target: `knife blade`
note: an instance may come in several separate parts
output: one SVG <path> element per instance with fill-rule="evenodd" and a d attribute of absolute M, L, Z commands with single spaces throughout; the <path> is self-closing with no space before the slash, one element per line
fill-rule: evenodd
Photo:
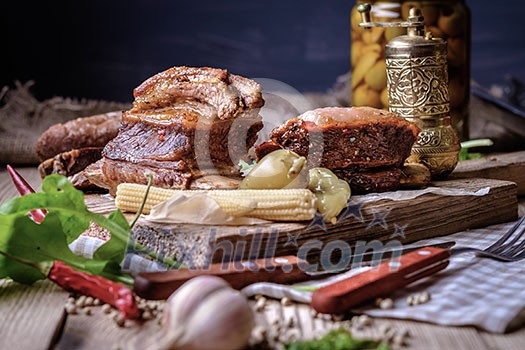
<path fill-rule="evenodd" d="M 294 256 L 290 255 L 280 257 L 231 262 L 229 263 L 216 263 L 202 269 L 182 269 L 157 272 L 144 272 L 137 275 L 134 280 L 134 292 L 140 297 L 151 300 L 159 300 L 166 299 L 179 287 L 187 281 L 195 277 L 205 275 L 212 275 L 220 277 L 224 279 L 234 288 L 239 290 L 250 284 L 262 281 L 266 281 L 280 284 L 297 282 L 310 278 L 299 265 L 301 264 L 308 263 Z"/>
<path fill-rule="evenodd" d="M 250 284 L 260 282 L 270 282 L 284 284 L 288 284 L 316 278 L 349 270 L 351 265 L 344 269 L 308 272 L 308 262 L 292 255 L 280 257 L 211 264 L 207 268 L 195 269 L 182 269 L 157 272 L 142 272 L 135 277 L 134 286 L 134 292 L 140 297 L 151 300 L 159 300 L 166 299 L 179 287 L 191 278 L 204 275 L 213 275 L 223 278 L 232 285 L 232 287 L 239 290 Z M 404 253 L 419 249 L 422 245 L 404 248 L 384 251 L 394 254 Z M 353 256 L 365 260 L 374 256 L 378 252 L 368 252 Z M 446 242 L 432 246 L 437 247 L 448 248 L 454 245 L 454 242 Z"/>

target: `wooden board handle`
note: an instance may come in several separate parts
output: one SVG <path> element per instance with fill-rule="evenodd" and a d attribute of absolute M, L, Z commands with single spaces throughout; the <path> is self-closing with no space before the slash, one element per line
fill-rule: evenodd
<path fill-rule="evenodd" d="M 292 255 L 272 258 L 212 264 L 208 267 L 203 269 L 183 269 L 160 272 L 140 273 L 135 277 L 134 286 L 134 292 L 139 296 L 146 299 L 155 300 L 167 299 L 173 292 L 185 282 L 194 277 L 205 275 L 214 275 L 222 278 L 229 282 L 233 288 L 240 289 L 250 284 L 258 282 L 268 282 L 284 284 L 306 280 L 310 277 L 303 272 L 302 268 L 306 262 Z"/>
<path fill-rule="evenodd" d="M 404 255 L 398 259 L 390 260 L 362 273 L 324 287 L 313 292 L 311 305 L 319 313 L 340 314 L 347 312 L 350 308 L 360 304 L 365 301 L 386 295 L 414 281 L 442 270 L 448 265 L 450 254 L 449 250 L 432 247 L 425 247 Z"/>

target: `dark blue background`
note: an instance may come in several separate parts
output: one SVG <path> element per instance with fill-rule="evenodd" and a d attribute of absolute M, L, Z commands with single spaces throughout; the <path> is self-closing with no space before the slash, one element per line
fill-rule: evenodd
<path fill-rule="evenodd" d="M 302 91 L 324 91 L 332 86 L 337 76 L 349 71 L 349 12 L 355 1 L 350 0 L 253 0 L 149 1 L 145 0 L 125 1 L 96 0 L 88 1 L 4 1 L 0 12 L 3 37 L 1 55 L 6 63 L 1 65 L 0 84 L 11 84 L 15 78 L 24 81 L 34 78 L 37 97 L 44 98 L 56 95 L 93 98 L 130 102 L 132 88 L 154 73 L 175 65 L 183 65 L 224 67 L 240 75 L 278 79 L 291 85 Z M 467 1 L 471 8 L 473 25 L 472 78 L 485 85 L 502 80 L 505 74 L 512 74 L 525 81 L 525 5 L 519 0 L 506 0 L 498 3 L 492 0 Z"/>

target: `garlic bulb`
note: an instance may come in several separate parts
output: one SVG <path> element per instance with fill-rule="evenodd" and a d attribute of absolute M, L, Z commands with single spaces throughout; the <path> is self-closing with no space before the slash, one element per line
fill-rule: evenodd
<path fill-rule="evenodd" d="M 237 291 L 233 289 L 223 280 L 217 277 L 209 276 L 200 276 L 187 282 L 171 295 L 165 307 L 163 323 L 165 334 L 161 345 L 157 344 L 156 348 L 181 350 L 196 349 L 226 349 L 231 350 L 242 349 L 246 346 L 255 323 L 253 312 L 245 297 Z"/>

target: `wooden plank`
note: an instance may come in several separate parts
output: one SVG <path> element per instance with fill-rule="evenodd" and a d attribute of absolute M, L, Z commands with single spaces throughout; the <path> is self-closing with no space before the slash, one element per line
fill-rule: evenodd
<path fill-rule="evenodd" d="M 491 156 L 484 158 L 459 162 L 454 172 L 450 175 L 450 179 L 461 178 L 485 178 L 496 179 L 514 182 L 516 183 L 518 187 L 517 191 L 519 196 L 525 195 L 525 151 L 518 152 L 515 152 Z"/>
<path fill-rule="evenodd" d="M 374 318 L 371 325 L 362 329 L 353 328 L 351 331 L 353 336 L 357 338 L 366 338 L 381 339 L 381 328 L 387 325 L 397 332 L 406 330 L 410 333 L 406 345 L 403 349 L 426 349 L 430 350 L 453 349 L 470 349 L 474 350 L 487 349 L 487 344 L 474 327 L 448 327 L 419 322 L 378 318 Z M 277 301 L 268 299 L 265 311 L 256 313 L 257 325 L 275 332 L 275 323 L 285 324 L 291 316 L 297 321 L 295 326 L 287 330 L 288 335 L 295 334 L 300 339 L 310 339 L 320 337 L 330 330 L 336 328 L 349 326 L 349 315 L 343 321 L 335 321 L 328 315 L 320 315 L 313 317 L 309 305 L 295 303 L 290 306 L 283 306 Z M 521 332 L 515 337 L 516 341 L 524 341 L 525 337 Z M 493 347 L 502 349 L 507 347 Z"/>
<path fill-rule="evenodd" d="M 485 332 L 480 332 L 480 336 L 490 349 L 522 350 L 524 348 L 525 340 L 525 327 L 522 326 L 521 328 L 510 333 L 504 334 L 493 334 Z"/>
<path fill-rule="evenodd" d="M 0 325 L 0 348 L 32 349 L 50 347 L 55 332 L 63 322 L 63 305 L 68 294 L 46 281 L 40 282 L 31 287 L 22 286 L 8 281 L 0 281 L 0 314 L 3 315 Z M 153 322 L 121 328 L 96 309 L 93 316 L 81 315 L 68 316 L 65 326 L 57 345 L 57 349 L 126 348 L 143 348 L 146 341 L 160 332 L 160 326 Z M 525 329 L 504 335 L 497 335 L 476 331 L 469 327 L 443 327 L 418 322 L 376 319 L 375 324 L 387 323 L 398 329 L 408 328 L 412 334 L 407 349 L 427 348 L 432 349 L 450 348 L 473 349 L 521 349 L 525 339 Z M 334 326 L 333 322 L 324 318 L 312 318 L 308 305 L 297 305 L 281 310 L 280 304 L 275 301 L 269 301 L 269 306 L 266 313 L 257 313 L 257 324 L 270 326 L 271 322 L 266 319 L 266 314 L 271 311 L 277 313 L 271 319 L 293 315 L 298 319 L 298 332 L 301 338 L 308 338 L 321 333 Z M 0 203 L 17 194 L 5 171 L 0 171 Z M 20 172 L 35 188 L 39 188 L 40 180 L 35 168 L 21 168 Z M 377 326 L 355 335 L 371 336 L 377 332 Z M 114 206 L 110 205 L 101 211 L 111 210 Z M 521 208 L 523 214 L 523 204 Z"/>
<path fill-rule="evenodd" d="M 47 349 L 51 347 L 63 323 L 65 315 L 64 305 L 69 294 L 49 281 L 40 281 L 31 286 L 26 286 L 7 280 L 0 280 L 0 326 L 0 348 L 22 350 Z"/>
<path fill-rule="evenodd" d="M 55 349 L 59 350 L 82 349 L 146 349 L 157 336 L 160 336 L 162 329 L 157 320 L 148 321 L 141 324 L 130 321 L 127 321 L 123 327 L 119 327 L 113 319 L 102 311 L 102 307 L 91 307 L 93 314 L 89 316 L 81 312 L 77 315 L 68 315 L 67 321 L 62 332 L 62 336 L 56 345 Z"/>
<path fill-rule="evenodd" d="M 8 173 L 2 165 L 0 168 L 0 204 L 9 199 L 13 197 L 18 196 L 18 193 L 11 181 Z M 40 188 L 41 180 L 40 176 L 36 168 L 31 167 L 29 168 L 17 168 L 17 170 L 26 180 L 31 186 L 37 190 Z"/>
<path fill-rule="evenodd" d="M 411 335 L 407 340 L 407 349 L 414 349 L 436 350 L 449 349 L 476 350 L 489 348 L 482 338 L 479 336 L 479 332 L 473 327 L 453 327 L 441 326 L 420 322 L 400 320 L 390 320 L 382 320 L 397 329 L 407 329 Z"/>
<path fill-rule="evenodd" d="M 31 286 L 26 286 L 7 280 L 0 280 L 0 329 L 0 348 L 7 349 L 47 349 L 51 347 L 64 321 L 64 304 L 69 294 L 49 281 L 40 281 Z M 19 195 L 12 183 L 8 174 L 3 167 L 0 173 L 0 203 Z M 36 190 L 40 187 L 41 180 L 35 168 L 22 168 L 17 169 Z"/>
<path fill-rule="evenodd" d="M 485 179 L 460 179 L 448 181 L 436 182 L 435 186 L 449 188 L 459 188 L 474 191 L 490 186 L 490 192 L 483 196 L 449 196 L 433 194 L 426 194 L 411 200 L 401 201 L 380 200 L 362 206 L 363 222 L 351 215 L 335 225 L 327 225 L 326 230 L 311 223 L 273 223 L 249 227 L 189 225 L 191 224 L 161 225 L 140 221 L 136 224 L 133 234 L 137 241 L 160 254 L 177 257 L 187 263 L 203 264 L 209 260 L 217 262 L 234 258 L 262 257 L 266 255 L 295 255 L 302 244 L 312 240 L 320 240 L 323 248 L 328 242 L 339 240 L 347 242 L 351 248 L 356 242 L 377 240 L 385 242 L 395 238 L 403 242 L 410 242 L 421 239 L 450 234 L 464 230 L 514 220 L 517 216 L 516 184 L 505 181 Z M 313 259 L 319 255 L 321 249 L 311 250 Z M 107 200 L 103 203 L 90 203 L 95 207 L 100 206 L 107 207 Z M 405 237 L 393 236 L 401 227 Z M 380 216 L 385 216 L 383 223 Z"/>

